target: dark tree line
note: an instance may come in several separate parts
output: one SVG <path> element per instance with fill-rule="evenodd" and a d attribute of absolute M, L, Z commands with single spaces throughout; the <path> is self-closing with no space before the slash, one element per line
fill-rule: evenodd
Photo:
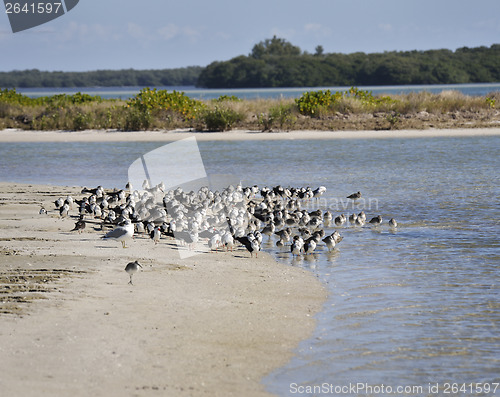
<path fill-rule="evenodd" d="M 393 52 L 366 54 L 361 52 L 348 54 L 331 53 L 325 55 L 321 46 L 316 47 L 316 54 L 306 53 L 282 39 L 275 37 L 256 44 L 248 56 L 239 56 L 227 61 L 210 63 L 201 73 L 198 82 L 198 86 L 209 88 L 283 87 L 312 86 L 392 85 L 411 84 L 437 84 L 495 82 L 500 81 L 500 44 L 495 44 L 490 47 L 462 48 L 453 51 L 444 49 L 440 50 Z"/>
<path fill-rule="evenodd" d="M 369 54 L 360 52 L 348 54 L 332 53 L 324 53 L 323 46 L 317 46 L 314 54 L 307 53 L 283 39 L 275 37 L 256 44 L 249 55 L 236 57 L 226 61 L 214 62 L 204 68 L 197 66 L 173 69 L 151 70 L 102 70 L 86 72 L 48 72 L 35 69 L 22 71 L 0 72 L 0 86 L 5 88 L 26 87 L 152 86 L 185 86 L 194 85 L 207 88 L 298 87 L 383 85 L 500 82 L 500 44 L 484 47 L 470 48 L 464 47 L 453 51 L 444 49 L 438 50 L 375 53 Z"/>
<path fill-rule="evenodd" d="M 183 68 L 155 70 L 136 70 L 132 69 L 116 70 L 101 70 L 86 72 L 60 72 L 56 71 L 52 72 L 42 71 L 36 69 L 28 70 L 5 72 L 0 72 L 0 87 L 10 88 L 23 87 L 64 87 L 125 86 L 183 86 L 196 85 L 202 67 L 196 66 Z"/>

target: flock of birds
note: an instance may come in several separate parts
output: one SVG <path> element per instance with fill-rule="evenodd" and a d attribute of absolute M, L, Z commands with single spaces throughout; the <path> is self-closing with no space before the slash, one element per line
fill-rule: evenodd
<path fill-rule="evenodd" d="M 175 239 L 178 245 L 190 250 L 202 244 L 211 251 L 232 250 L 241 244 L 252 255 L 257 256 L 266 238 L 270 244 L 274 239 L 277 247 L 289 250 L 293 256 L 313 254 L 319 245 L 324 244 L 330 252 L 344 239 L 336 229 L 330 235 L 324 231 L 330 227 L 339 228 L 347 224 L 359 227 L 366 225 L 380 226 L 384 220 L 379 214 L 368 220 L 364 211 L 347 216 L 343 214 L 334 217 L 329 210 L 308 211 L 309 204 L 320 198 L 327 191 L 323 185 L 314 190 L 308 187 L 299 188 L 276 186 L 271 188 L 231 186 L 219 191 L 213 191 L 204 186 L 197 191 L 186 192 L 180 188 L 167 191 L 162 183 L 152 187 L 145 180 L 142 190 L 132 190 L 128 183 L 125 190 L 105 191 L 102 186 L 92 189 L 83 188 L 82 192 L 85 196 L 81 199 L 75 199 L 71 196 L 57 199 L 54 203 L 61 217 L 68 217 L 71 210 L 76 210 L 78 219 L 72 231 L 82 232 L 88 222 L 100 224 L 100 230 L 106 233 L 101 238 L 119 241 L 125 249 L 126 243 L 135 236 L 149 236 L 156 245 L 164 238 Z M 125 270 L 130 276 L 130 285 L 134 274 L 142 266 L 136 261 L 127 264 Z M 346 197 L 354 201 L 361 199 L 361 192 L 357 192 Z M 388 221 L 391 228 L 397 228 L 397 223 L 393 218 Z M 47 213 L 43 206 L 39 213 Z"/>

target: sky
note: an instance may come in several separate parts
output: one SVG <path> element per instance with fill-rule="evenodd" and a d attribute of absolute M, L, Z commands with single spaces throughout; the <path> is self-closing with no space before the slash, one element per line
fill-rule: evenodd
<path fill-rule="evenodd" d="M 0 3 L 0 71 L 35 69 L 54 71 L 81 71 L 111 69 L 159 69 L 192 66 L 205 66 L 211 62 L 227 60 L 239 55 L 248 55 L 254 44 L 276 35 L 313 54 L 317 45 L 321 45 L 325 52 L 349 53 L 361 51 L 367 53 L 391 51 L 420 50 L 485 46 L 500 43 L 500 0 L 250 0 L 246 1 L 232 0 L 80 0 L 77 6 L 64 15 L 50 22 L 22 32 L 12 33 L 5 9 Z"/>

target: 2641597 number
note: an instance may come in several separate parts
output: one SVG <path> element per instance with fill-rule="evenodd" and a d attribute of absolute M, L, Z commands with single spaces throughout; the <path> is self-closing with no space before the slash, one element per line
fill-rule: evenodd
<path fill-rule="evenodd" d="M 6 11 L 7 14 L 53 14 L 51 13 L 58 14 L 62 6 L 62 2 L 48 2 L 35 4 L 19 3 L 9 3 L 5 3 Z"/>
<path fill-rule="evenodd" d="M 443 393 L 446 394 L 471 393 L 471 394 L 476 393 L 496 393 L 497 389 L 500 384 L 498 383 L 443 383 Z"/>

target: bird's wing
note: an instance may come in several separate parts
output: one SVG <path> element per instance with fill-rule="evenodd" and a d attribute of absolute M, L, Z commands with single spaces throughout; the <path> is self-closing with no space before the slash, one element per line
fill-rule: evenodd
<path fill-rule="evenodd" d="M 118 238 L 122 237 L 126 235 L 128 231 L 124 228 L 122 227 L 118 227 L 113 230 L 107 233 L 103 238 Z"/>

